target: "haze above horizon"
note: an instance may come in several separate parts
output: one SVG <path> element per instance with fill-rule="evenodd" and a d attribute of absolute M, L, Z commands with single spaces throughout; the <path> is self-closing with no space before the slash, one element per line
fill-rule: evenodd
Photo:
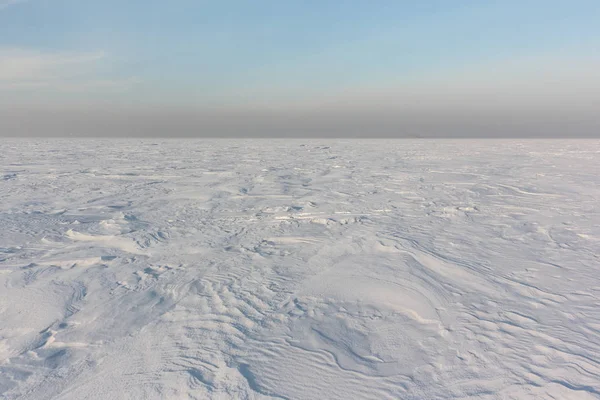
<path fill-rule="evenodd" d="M 385 0 L 372 4 L 356 1 L 236 1 L 214 2 L 183 0 L 172 3 L 151 1 L 0 0 L 0 136 L 30 136 L 333 137 L 543 137 L 600 137 L 600 25 L 600 3 L 596 1 L 477 1 L 471 0 L 410 2 Z"/>

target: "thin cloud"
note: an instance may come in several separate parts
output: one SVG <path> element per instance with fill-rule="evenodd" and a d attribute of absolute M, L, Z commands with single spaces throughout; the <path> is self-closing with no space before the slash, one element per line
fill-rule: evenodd
<path fill-rule="evenodd" d="M 63 92 L 80 92 L 100 90 L 108 90 L 112 91 L 126 89 L 138 81 L 134 78 L 124 78 L 114 79 L 98 74 L 98 67 L 101 62 L 106 61 L 107 55 L 103 52 L 82 52 L 76 53 L 54 52 L 44 52 L 21 49 L 0 49 L 0 89 L 21 91 L 45 89 Z"/>
<path fill-rule="evenodd" d="M 127 91 L 133 86 L 141 82 L 138 78 L 126 78 L 124 79 L 96 79 L 81 81 L 44 81 L 26 82 L 15 84 L 0 85 L 0 89 L 22 91 L 28 89 L 35 91 L 48 90 L 65 93 L 83 93 L 92 91 L 113 92 L 117 93 Z"/>
<path fill-rule="evenodd" d="M 14 5 L 27 2 L 29 0 L 0 0 L 0 10 L 2 10 Z"/>
<path fill-rule="evenodd" d="M 22 83 L 29 83 L 33 81 L 42 81 L 59 77 L 71 74 L 80 68 L 98 61 L 105 57 L 104 52 L 84 53 L 51 53 L 17 49 L 0 49 L 0 82 L 17 84 Z"/>

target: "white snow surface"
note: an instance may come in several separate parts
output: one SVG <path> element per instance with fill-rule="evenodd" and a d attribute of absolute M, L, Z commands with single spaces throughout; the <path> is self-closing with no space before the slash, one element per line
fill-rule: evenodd
<path fill-rule="evenodd" d="M 600 399 L 600 140 L 78 140 L 2 140 L 0 144 L 0 398 L 9 399 Z"/>

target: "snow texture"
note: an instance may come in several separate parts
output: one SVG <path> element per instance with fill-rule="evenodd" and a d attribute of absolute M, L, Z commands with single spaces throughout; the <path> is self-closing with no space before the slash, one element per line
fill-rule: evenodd
<path fill-rule="evenodd" d="M 0 396 L 5 399 L 515 399 L 600 399 L 600 141 L 560 141 L 294 140 L 37 140 L 2 140 L 0 146 Z"/>

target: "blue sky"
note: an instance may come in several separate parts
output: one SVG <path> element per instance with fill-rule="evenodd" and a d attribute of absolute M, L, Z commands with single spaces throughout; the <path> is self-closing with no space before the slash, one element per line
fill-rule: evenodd
<path fill-rule="evenodd" d="M 600 1 L 464 1 L 297 1 L 132 1 L 40 0 L 0 1 L 0 48 L 15 49 L 48 57 L 61 56 L 99 55 L 96 61 L 72 63 L 77 71 L 64 79 L 77 82 L 81 80 L 121 82 L 140 94 L 154 92 L 171 102 L 177 98 L 203 100 L 235 94 L 237 89 L 259 95 L 279 91 L 292 95 L 369 86 L 383 86 L 390 82 L 401 83 L 424 75 L 444 73 L 534 56 L 588 57 L 600 49 Z"/>
<path fill-rule="evenodd" d="M 158 104 L 177 106 L 252 106 L 260 104 L 278 107 L 308 104 L 319 99 L 368 99 L 381 92 L 380 102 L 407 91 L 430 98 L 444 98 L 435 91 L 454 85 L 456 93 L 462 89 L 498 91 L 493 87 L 520 86 L 541 74 L 566 83 L 564 88 L 582 86 L 599 76 L 594 71 L 600 57 L 600 0 L 520 0 L 359 1 L 305 0 L 300 1 L 250 0 L 209 1 L 177 0 L 173 1 L 0 0 L 0 84 L 1 104 L 93 103 Z"/>

